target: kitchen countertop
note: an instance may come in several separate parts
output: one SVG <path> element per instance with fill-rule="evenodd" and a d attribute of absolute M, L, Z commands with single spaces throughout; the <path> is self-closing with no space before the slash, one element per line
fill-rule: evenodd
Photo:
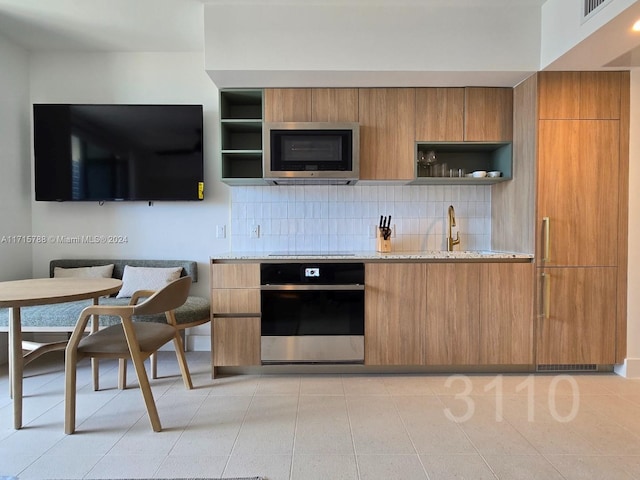
<path fill-rule="evenodd" d="M 381 253 L 368 251 L 358 252 L 280 252 L 266 253 L 249 252 L 245 253 L 239 252 L 232 252 L 210 257 L 216 261 L 259 261 L 263 262 L 284 261 L 320 261 L 327 262 L 336 261 L 343 262 L 347 261 L 384 262 L 509 262 L 533 262 L 534 255 L 530 254 L 490 251 L 434 251 Z"/>

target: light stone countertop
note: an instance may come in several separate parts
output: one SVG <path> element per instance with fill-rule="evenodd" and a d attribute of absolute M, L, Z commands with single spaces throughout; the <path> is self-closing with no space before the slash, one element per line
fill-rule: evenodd
<path fill-rule="evenodd" d="M 402 252 L 381 253 L 368 251 L 361 252 L 275 252 L 271 253 L 249 252 L 233 252 L 212 256 L 212 260 L 219 261 L 259 261 L 263 262 L 284 261 L 318 261 L 327 262 L 336 261 L 343 262 L 347 261 L 384 262 L 394 261 L 401 262 L 526 262 L 533 261 L 534 256 L 530 254 L 490 251 L 436 251 Z"/>

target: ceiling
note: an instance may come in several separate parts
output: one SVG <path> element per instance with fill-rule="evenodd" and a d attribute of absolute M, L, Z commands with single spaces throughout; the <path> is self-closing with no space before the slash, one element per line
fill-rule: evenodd
<path fill-rule="evenodd" d="M 488 6 L 541 5 L 547 0 L 0 0 L 0 33 L 13 42 L 29 50 L 149 52 L 203 51 L 204 41 L 203 3 L 250 3 L 339 4 L 361 4 L 370 6 L 374 4 L 398 5 L 403 4 L 416 5 L 429 4 L 454 6 L 476 5 L 480 2 Z"/>
<path fill-rule="evenodd" d="M 204 26 L 204 4 L 235 5 L 239 4 L 250 5 L 341 5 L 426 6 L 443 6 L 463 9 L 472 6 L 511 8 L 518 6 L 543 6 L 547 0 L 0 0 L 0 35 L 30 51 L 123 52 L 203 52 L 205 43 Z M 629 28 L 621 32 L 634 16 L 640 17 L 640 1 L 637 1 L 615 18 L 563 55 L 543 68 L 554 70 L 579 70 L 609 68 L 621 69 L 640 67 L 640 35 L 630 33 Z M 493 76 L 486 81 L 491 84 L 496 83 L 495 77 L 500 72 L 488 72 Z M 479 72 L 473 71 L 473 79 L 477 84 Z M 509 78 L 504 81 L 514 85 L 517 81 Z M 458 80 L 462 72 L 452 72 Z M 440 84 L 447 79 L 435 78 Z M 261 73 L 261 81 L 266 77 Z"/>

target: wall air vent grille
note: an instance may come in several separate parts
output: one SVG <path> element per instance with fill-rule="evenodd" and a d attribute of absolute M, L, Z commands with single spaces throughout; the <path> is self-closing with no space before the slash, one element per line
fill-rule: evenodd
<path fill-rule="evenodd" d="M 598 371 L 597 364 L 543 364 L 541 365 L 537 365 L 537 372 L 568 372 L 587 371 L 591 371 L 593 372 Z"/>
<path fill-rule="evenodd" d="M 605 5 L 611 2 L 611 0 L 584 0 L 583 18 L 583 22 L 590 18 L 598 11 L 602 9 Z"/>

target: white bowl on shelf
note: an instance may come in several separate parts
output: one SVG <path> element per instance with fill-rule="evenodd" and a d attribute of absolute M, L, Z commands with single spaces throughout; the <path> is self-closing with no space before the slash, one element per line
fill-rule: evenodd
<path fill-rule="evenodd" d="M 500 177 L 502 173 L 500 172 L 502 171 L 490 171 L 487 173 L 487 177 L 494 178 Z"/>
<path fill-rule="evenodd" d="M 486 171 L 478 170 L 480 171 L 476 171 L 472 172 L 472 176 L 475 178 L 483 178 L 487 176 L 487 172 Z"/>

